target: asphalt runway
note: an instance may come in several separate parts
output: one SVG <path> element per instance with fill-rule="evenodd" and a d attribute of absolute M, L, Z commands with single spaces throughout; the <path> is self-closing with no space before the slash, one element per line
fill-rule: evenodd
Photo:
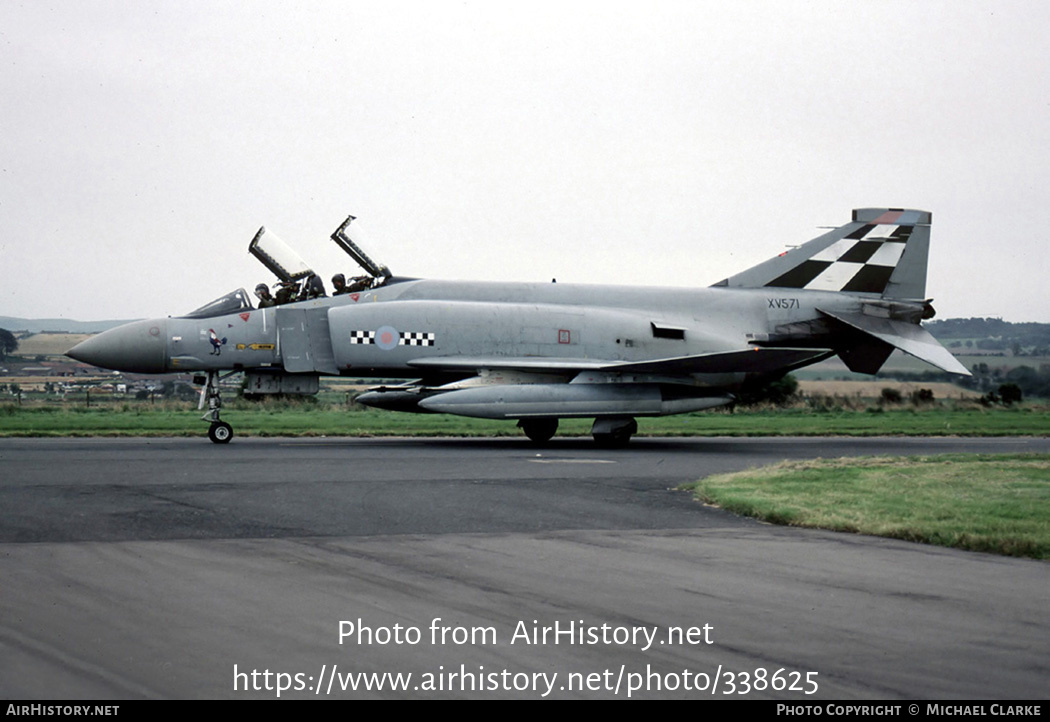
<path fill-rule="evenodd" d="M 587 439 L 560 439 L 540 450 L 521 439 L 237 439 L 225 448 L 200 439 L 0 439 L 0 696 L 7 698 L 424 698 L 773 698 L 803 702 L 822 699 L 1044 699 L 1050 665 L 1050 564 L 859 536 L 770 526 L 703 506 L 674 487 L 702 476 L 795 458 L 976 452 L 1050 451 L 1050 439 L 657 439 L 637 438 L 626 451 L 600 451 Z"/>

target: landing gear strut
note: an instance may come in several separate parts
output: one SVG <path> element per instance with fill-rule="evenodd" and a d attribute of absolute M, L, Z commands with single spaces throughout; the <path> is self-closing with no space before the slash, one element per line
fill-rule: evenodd
<path fill-rule="evenodd" d="M 202 416 L 202 420 L 210 422 L 208 436 L 213 443 L 222 444 L 228 443 L 233 438 L 233 431 L 231 425 L 220 420 L 221 398 L 219 387 L 219 381 L 235 372 L 231 372 L 221 376 L 218 371 L 209 371 L 206 380 L 196 376 L 195 381 L 199 383 L 204 383 L 201 393 L 198 410 L 203 409 L 206 401 L 209 410 Z"/>
<path fill-rule="evenodd" d="M 637 421 L 632 417 L 610 417 L 596 419 L 591 430 L 592 436 L 597 446 L 604 449 L 619 449 L 627 446 L 633 434 L 637 432 Z"/>
<path fill-rule="evenodd" d="M 556 433 L 558 426 L 558 418 L 540 418 L 538 419 L 523 419 L 519 420 L 518 425 L 529 439 L 536 443 L 544 443 L 550 440 Z"/>

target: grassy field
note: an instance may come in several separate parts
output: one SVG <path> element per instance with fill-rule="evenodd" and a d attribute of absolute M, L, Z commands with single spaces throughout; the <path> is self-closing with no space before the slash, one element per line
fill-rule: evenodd
<path fill-rule="evenodd" d="M 84 333 L 38 333 L 19 340 L 18 354 L 23 357 L 30 358 L 40 355 L 56 355 L 60 356 L 77 344 L 93 335 Z"/>
<path fill-rule="evenodd" d="M 1050 410 L 1044 405 L 1027 404 L 1011 408 L 985 408 L 975 405 L 944 404 L 927 407 L 869 407 L 865 410 L 842 408 L 832 399 L 825 405 L 779 409 L 756 409 L 704 412 L 677 416 L 639 419 L 639 434 L 661 436 L 807 436 L 938 435 L 965 436 L 1044 435 L 1050 432 Z M 222 418 L 233 426 L 237 436 L 478 436 L 521 435 L 513 421 L 493 421 L 436 414 L 406 414 L 317 402 L 273 402 L 253 403 L 237 400 L 224 406 Z M 192 402 L 144 402 L 76 404 L 27 403 L 21 406 L 7 400 L 0 403 L 0 436 L 193 436 L 203 434 L 208 427 Z M 589 435 L 591 419 L 562 420 L 558 435 Z"/>
<path fill-rule="evenodd" d="M 866 402 L 877 400 L 884 388 L 891 388 L 900 392 L 904 398 L 908 398 L 912 393 L 920 389 L 930 389 L 937 399 L 975 399 L 981 396 L 981 392 L 962 388 L 946 382 L 908 382 L 892 380 L 852 380 L 846 381 L 829 379 L 810 381 L 803 380 L 799 382 L 799 391 L 807 396 L 821 395 L 844 398 L 857 397 Z"/>
<path fill-rule="evenodd" d="M 862 533 L 985 552 L 1050 560 L 1050 455 L 951 455 L 934 457 L 845 459 L 792 462 L 726 475 L 709 477 L 690 486 L 701 500 L 737 513 L 781 524 Z"/>

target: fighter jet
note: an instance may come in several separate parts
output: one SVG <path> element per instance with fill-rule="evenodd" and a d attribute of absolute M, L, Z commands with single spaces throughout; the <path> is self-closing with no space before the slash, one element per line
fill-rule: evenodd
<path fill-rule="evenodd" d="M 360 228 L 350 215 L 331 238 L 370 274 L 356 291 L 257 308 L 240 288 L 184 316 L 138 320 L 87 339 L 67 352 L 74 359 L 105 368 L 138 373 L 197 372 L 212 442 L 227 443 L 233 429 L 221 419 L 220 379 L 243 371 L 251 393 L 316 394 L 321 375 L 413 380 L 373 388 L 357 398 L 360 403 L 389 410 L 515 420 L 533 442 L 549 441 L 562 418 L 594 418 L 591 434 L 600 446 L 623 447 L 637 430 L 637 417 L 677 414 L 733 404 L 739 394 L 837 354 L 851 371 L 875 374 L 895 348 L 955 375 L 970 373 L 920 325 L 934 314 L 925 286 L 932 214 L 921 210 L 867 208 L 854 210 L 850 222 L 704 289 L 543 283 L 466 282 L 398 277 L 362 251 Z M 254 237 L 248 249 L 289 287 L 314 273 L 294 252 L 264 227 Z"/>

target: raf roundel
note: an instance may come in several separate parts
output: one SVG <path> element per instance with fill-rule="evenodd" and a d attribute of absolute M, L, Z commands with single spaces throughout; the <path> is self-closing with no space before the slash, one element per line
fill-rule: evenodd
<path fill-rule="evenodd" d="M 375 343 L 380 349 L 388 351 L 396 348 L 399 344 L 400 336 L 397 330 L 390 326 L 382 326 L 375 331 Z"/>

